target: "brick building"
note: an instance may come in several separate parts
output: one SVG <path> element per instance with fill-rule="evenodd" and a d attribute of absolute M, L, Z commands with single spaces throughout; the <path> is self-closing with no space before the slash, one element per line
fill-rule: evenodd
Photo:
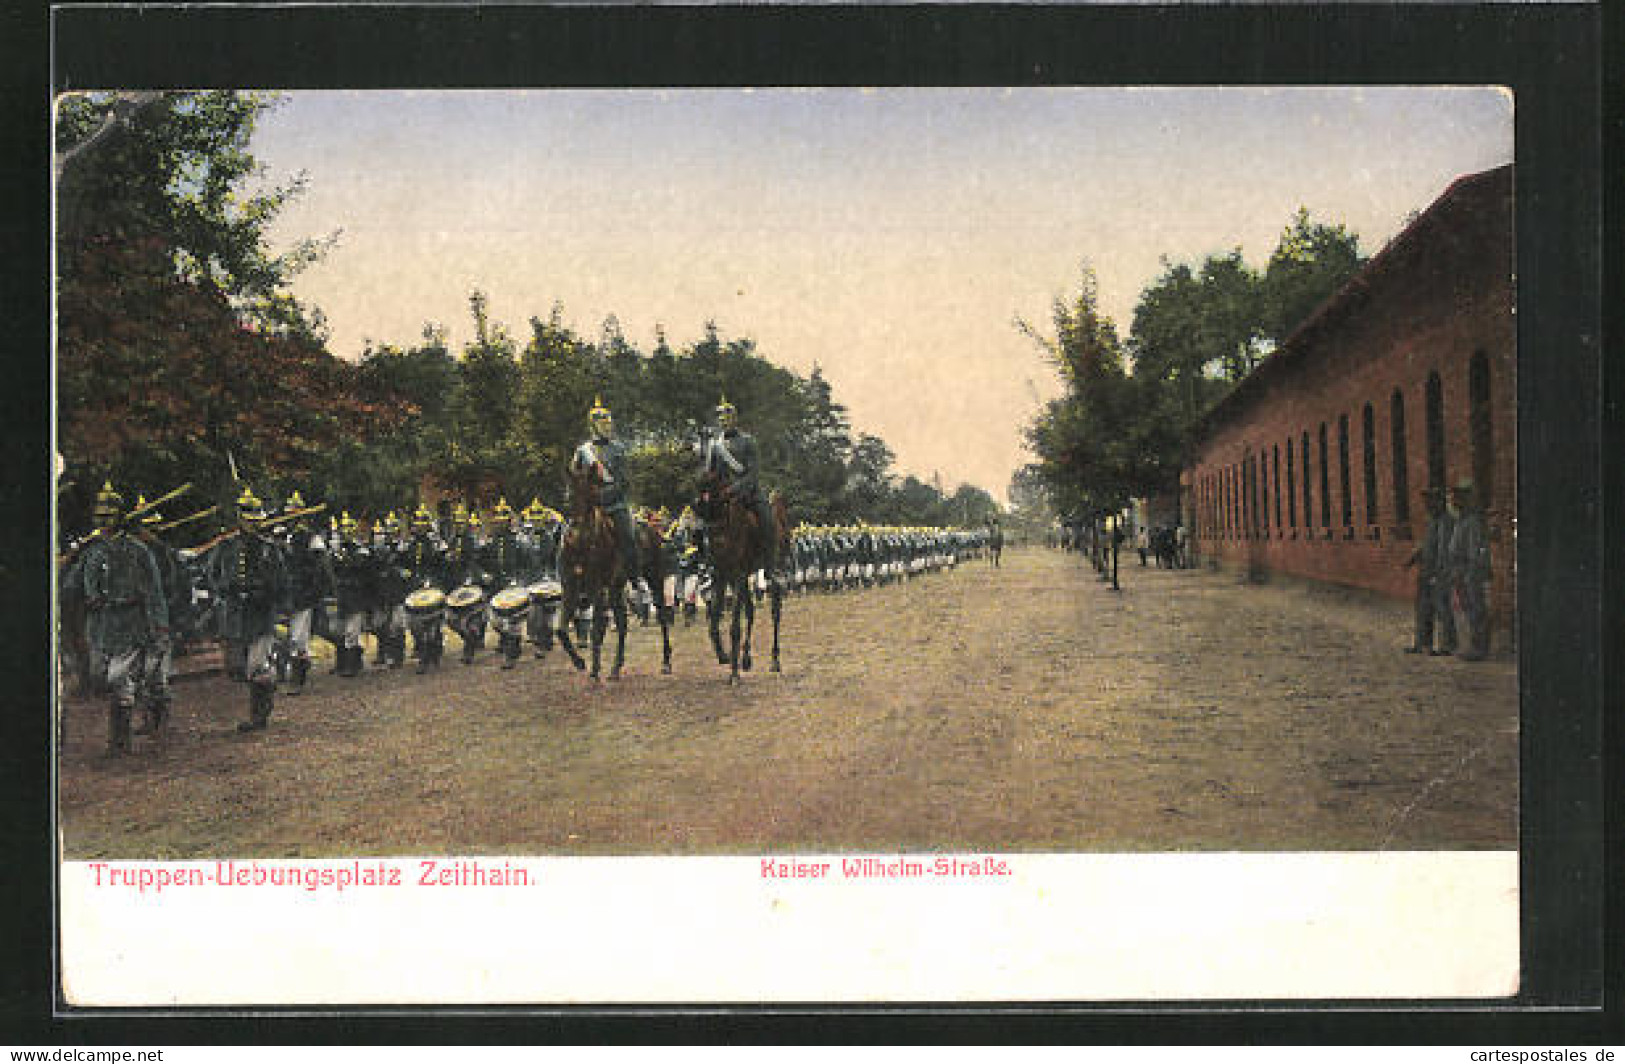
<path fill-rule="evenodd" d="M 1261 574 L 1279 573 L 1359 587 L 1406 599 L 1414 593 L 1414 571 L 1404 566 L 1426 524 L 1425 489 L 1472 479 L 1488 514 L 1493 562 L 1491 601 L 1497 640 L 1505 640 L 1515 604 L 1516 462 L 1516 364 L 1511 166 L 1460 178 L 1216 406 L 1204 420 L 1181 480 L 1181 505 L 1203 559 Z"/>

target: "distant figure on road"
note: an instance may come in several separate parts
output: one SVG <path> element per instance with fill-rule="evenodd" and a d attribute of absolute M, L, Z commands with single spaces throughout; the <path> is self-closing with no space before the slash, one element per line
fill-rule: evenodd
<path fill-rule="evenodd" d="M 1490 554 L 1486 522 L 1471 480 L 1462 480 L 1452 492 L 1452 509 L 1456 511 L 1456 519 L 1449 543 L 1449 572 L 1467 629 L 1467 645 L 1459 656 L 1462 661 L 1481 661 L 1487 656 L 1489 639 L 1488 624 L 1487 584 L 1490 576 Z"/>
<path fill-rule="evenodd" d="M 1457 639 L 1451 599 L 1453 587 L 1448 568 L 1448 556 L 1454 522 L 1444 503 L 1444 491 L 1439 488 L 1430 488 L 1425 492 L 1428 520 L 1421 542 L 1407 560 L 1406 567 L 1417 567 L 1413 644 L 1405 649 L 1407 653 L 1451 654 L 1455 651 Z M 1438 648 L 1433 645 L 1436 630 L 1438 635 Z"/>

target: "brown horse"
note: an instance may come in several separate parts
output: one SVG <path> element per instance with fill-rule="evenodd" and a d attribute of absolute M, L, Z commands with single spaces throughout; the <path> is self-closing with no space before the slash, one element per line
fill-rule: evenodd
<path fill-rule="evenodd" d="M 625 597 L 628 575 L 624 569 L 613 520 L 600 503 L 599 485 L 588 470 L 571 474 L 572 513 L 559 549 L 559 572 L 562 594 L 557 634 L 562 647 L 578 671 L 587 667 L 574 645 L 570 634 L 575 616 L 585 600 L 594 611 L 591 638 L 592 666 L 590 676 L 596 681 L 600 676 L 601 648 L 612 610 L 617 627 L 617 650 L 610 677 L 618 678 L 624 665 L 627 622 Z"/>
<path fill-rule="evenodd" d="M 771 671 L 780 672 L 780 626 L 782 610 L 783 586 L 775 559 L 788 556 L 789 521 L 784 502 L 776 492 L 769 498 L 776 528 L 763 530 L 755 510 L 710 482 L 701 505 L 708 513 L 708 538 L 713 566 L 713 607 L 710 613 L 710 638 L 720 664 L 730 665 L 729 684 L 737 682 L 741 671 L 750 671 L 752 662 L 750 642 L 754 624 L 755 604 L 749 584 L 751 575 L 760 566 L 767 575 L 773 627 Z M 730 591 L 733 595 L 729 650 L 724 652 L 719 629 Z"/>

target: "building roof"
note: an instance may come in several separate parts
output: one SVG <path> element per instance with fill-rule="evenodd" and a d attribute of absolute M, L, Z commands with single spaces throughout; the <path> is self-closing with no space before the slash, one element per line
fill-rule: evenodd
<path fill-rule="evenodd" d="M 1487 171 L 1461 176 L 1362 267 L 1361 271 L 1319 305 L 1293 332 L 1199 420 L 1192 443 L 1205 439 L 1213 429 L 1239 415 L 1274 382 L 1288 374 L 1315 350 L 1315 340 L 1359 308 L 1376 285 L 1418 254 L 1446 228 L 1456 228 L 1465 218 L 1486 213 L 1511 198 L 1513 166 L 1509 164 Z"/>

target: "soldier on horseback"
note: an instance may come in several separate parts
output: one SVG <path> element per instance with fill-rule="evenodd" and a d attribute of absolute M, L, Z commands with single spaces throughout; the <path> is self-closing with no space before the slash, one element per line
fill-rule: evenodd
<path fill-rule="evenodd" d="M 702 452 L 702 493 L 700 513 L 709 520 L 715 519 L 722 505 L 732 498 L 757 515 L 760 551 L 757 568 L 772 571 L 776 544 L 775 525 L 767 496 L 759 485 L 760 463 L 759 450 L 753 437 L 737 428 L 737 409 L 724 396 L 715 409 L 717 431 L 706 439 Z"/>
<path fill-rule="evenodd" d="M 625 447 L 614 438 L 612 414 L 600 399 L 596 399 L 588 417 L 591 437 L 577 448 L 572 458 L 570 468 L 573 474 L 591 473 L 598 487 L 600 508 L 612 520 L 625 574 L 633 582 L 642 603 L 648 601 L 650 593 L 646 580 L 642 577 L 629 502 L 630 487 Z"/>

